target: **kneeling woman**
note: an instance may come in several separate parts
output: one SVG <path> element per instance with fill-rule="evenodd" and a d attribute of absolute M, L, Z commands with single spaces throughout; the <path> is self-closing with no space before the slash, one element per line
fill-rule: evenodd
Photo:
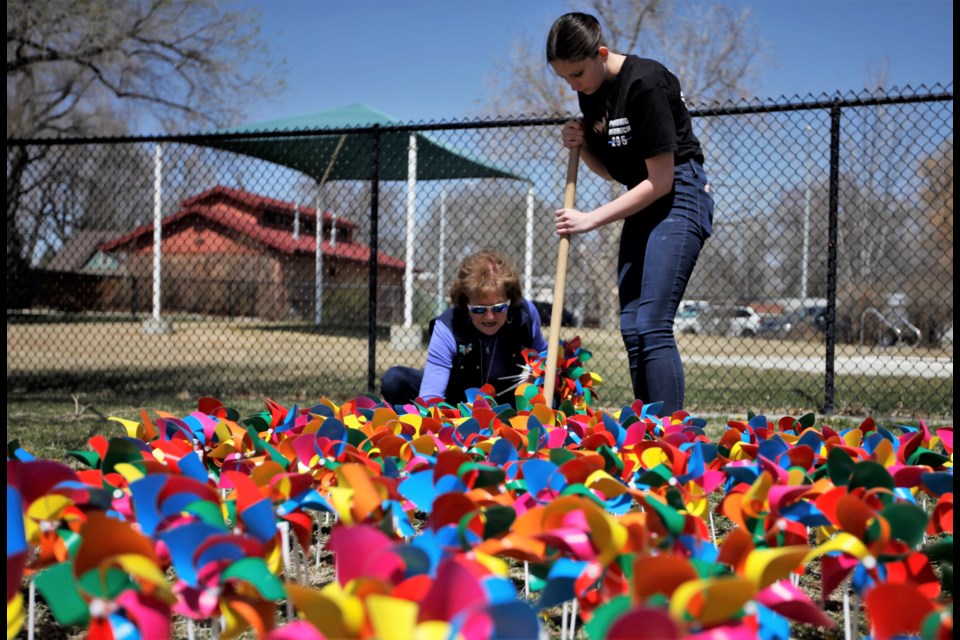
<path fill-rule="evenodd" d="M 451 308 L 430 322 L 431 334 L 424 370 L 407 367 L 391 367 L 381 379 L 381 395 L 388 404 L 405 404 L 419 398 L 428 403 L 439 399 L 453 405 L 466 400 L 466 390 L 489 384 L 495 388 L 495 402 L 515 404 L 513 390 L 523 374 L 523 349 L 546 351 L 547 343 L 542 333 L 539 315 L 532 303 L 524 298 L 517 270 L 508 257 L 498 251 L 484 250 L 469 256 L 461 263 L 450 291 Z"/>

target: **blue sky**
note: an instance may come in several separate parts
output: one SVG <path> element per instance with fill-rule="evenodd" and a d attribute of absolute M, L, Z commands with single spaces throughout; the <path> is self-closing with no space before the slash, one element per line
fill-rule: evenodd
<path fill-rule="evenodd" d="M 270 99 L 251 105 L 250 122 L 293 116 L 363 102 L 403 122 L 453 120 L 476 116 L 496 60 L 503 60 L 516 41 L 530 37 L 539 47 L 552 20 L 572 7 L 567 0 L 241 0 L 241 5 L 258 5 L 262 14 L 262 30 L 277 54 L 287 58 L 289 94 L 282 100 Z M 733 7 L 750 7 L 761 38 L 769 44 L 769 59 L 762 69 L 755 93 L 760 98 L 861 92 L 877 69 L 887 69 L 890 87 L 948 84 L 953 78 L 953 5 L 951 0 L 727 0 Z M 539 58 L 530 64 L 544 64 Z"/>

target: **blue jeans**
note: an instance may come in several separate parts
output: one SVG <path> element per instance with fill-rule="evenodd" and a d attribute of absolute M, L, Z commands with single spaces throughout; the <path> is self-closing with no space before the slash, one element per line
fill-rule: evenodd
<path fill-rule="evenodd" d="M 627 352 L 634 394 L 645 403 L 663 401 L 660 415 L 665 416 L 683 408 L 685 387 L 683 367 L 673 330 L 674 317 L 705 241 L 712 234 L 713 198 L 706 189 L 707 179 L 701 164 L 693 159 L 675 167 L 674 191 L 644 210 L 626 218 L 621 236 L 618 261 L 618 288 L 621 314 L 620 329 Z"/>
<path fill-rule="evenodd" d="M 424 370 L 403 366 L 395 366 L 388 369 L 381 378 L 381 396 L 389 405 L 399 405 L 411 403 L 418 397 Z"/>

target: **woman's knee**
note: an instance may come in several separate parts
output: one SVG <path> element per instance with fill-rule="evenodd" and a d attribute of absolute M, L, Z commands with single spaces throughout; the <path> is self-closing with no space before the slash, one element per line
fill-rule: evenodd
<path fill-rule="evenodd" d="M 381 396 L 390 403 L 406 402 L 415 398 L 419 390 L 419 371 L 409 367 L 394 366 L 388 369 L 381 378 Z"/>
<path fill-rule="evenodd" d="M 390 367 L 383 375 L 381 379 L 381 387 L 393 387 L 399 383 L 404 377 L 400 367 Z"/>

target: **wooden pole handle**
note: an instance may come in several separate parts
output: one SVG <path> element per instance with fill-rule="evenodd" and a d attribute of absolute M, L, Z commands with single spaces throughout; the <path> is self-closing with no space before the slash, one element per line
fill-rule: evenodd
<path fill-rule="evenodd" d="M 562 320 L 565 284 L 570 242 L 570 234 L 561 234 L 559 243 L 552 309 L 549 332 L 547 358 L 544 371 L 544 396 L 548 405 L 553 406 L 556 378 L 556 369 L 559 347 L 559 337 Z M 574 208 L 580 147 L 571 147 L 569 151 L 563 207 L 568 208 Z"/>

